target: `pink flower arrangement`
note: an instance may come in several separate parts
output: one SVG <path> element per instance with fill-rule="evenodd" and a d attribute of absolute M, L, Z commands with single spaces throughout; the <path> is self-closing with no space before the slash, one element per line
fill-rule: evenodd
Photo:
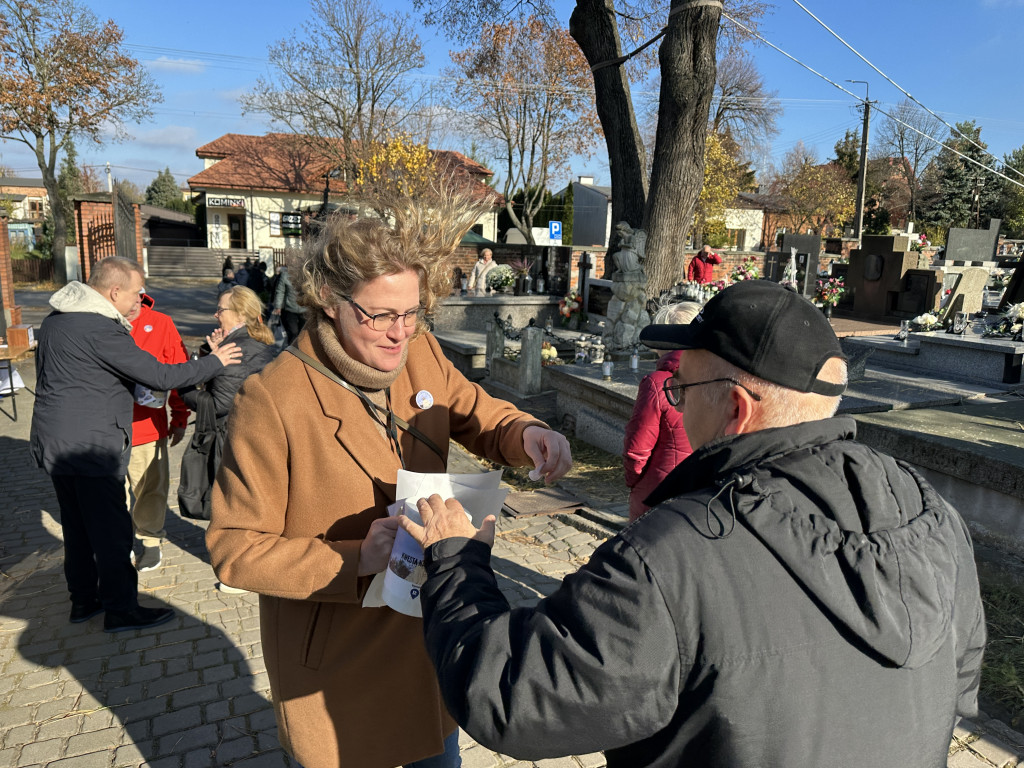
<path fill-rule="evenodd" d="M 559 302 L 559 312 L 562 325 L 568 325 L 573 315 L 582 315 L 582 295 L 577 291 L 570 291 L 570 293 L 563 297 Z"/>
<path fill-rule="evenodd" d="M 821 280 L 817 281 L 817 292 L 816 299 L 824 305 L 826 304 L 834 306 L 837 304 L 845 292 L 845 286 L 844 281 L 838 278 L 830 278 L 827 280 Z"/>

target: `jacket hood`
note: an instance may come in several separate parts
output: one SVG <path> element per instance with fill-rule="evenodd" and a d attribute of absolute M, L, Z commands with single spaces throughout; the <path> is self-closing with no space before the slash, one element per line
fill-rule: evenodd
<path fill-rule="evenodd" d="M 132 328 L 131 324 L 111 303 L 92 287 L 77 281 L 71 281 L 51 296 L 48 303 L 56 310 L 63 313 L 79 312 L 97 314 L 117 321 L 130 332 Z"/>
<path fill-rule="evenodd" d="M 695 521 L 706 534 L 716 538 L 730 535 L 731 525 L 742 524 L 787 567 L 793 578 L 861 642 L 897 667 L 917 668 L 931 659 L 947 639 L 953 617 L 949 600 L 956 577 L 956 537 L 965 535 L 961 519 L 925 480 L 910 468 L 853 440 L 857 424 L 850 418 L 836 418 L 714 440 L 683 461 L 646 502 L 651 504 L 679 494 L 707 487 L 707 478 L 714 478 L 717 487 L 707 504 L 707 518 Z"/>
<path fill-rule="evenodd" d="M 656 370 L 661 371 L 668 371 L 674 374 L 678 369 L 680 359 L 682 350 L 673 350 L 660 357 L 656 364 Z"/>

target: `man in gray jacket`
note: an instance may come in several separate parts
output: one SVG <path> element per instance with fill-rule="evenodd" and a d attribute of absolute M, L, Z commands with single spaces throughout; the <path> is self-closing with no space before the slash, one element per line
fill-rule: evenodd
<path fill-rule="evenodd" d="M 72 603 L 70 621 L 81 623 L 104 611 L 104 630 L 111 632 L 155 626 L 173 618 L 173 610 L 139 607 L 137 597 L 137 572 L 130 559 L 133 540 L 132 521 L 126 505 L 124 482 L 130 454 L 135 384 L 165 391 L 208 380 L 225 365 L 237 363 L 242 351 L 232 344 L 223 346 L 202 360 L 174 365 L 163 364 L 133 341 L 127 316 L 138 310 L 144 289 L 142 271 L 136 262 L 112 257 L 95 263 L 87 286 L 74 280 L 49 299 L 54 311 L 41 324 L 37 357 L 37 390 L 31 430 L 31 450 L 36 461 L 51 477 L 60 507 L 65 556 L 65 574 Z"/>
<path fill-rule="evenodd" d="M 590 562 L 535 608 L 510 611 L 489 568 L 494 519 L 477 532 L 454 500 L 419 500 L 425 528 L 403 518 L 400 524 L 425 547 L 428 578 L 421 593 L 427 649 L 436 665 L 448 710 L 470 735 L 488 747 L 525 760 L 605 750 L 609 768 L 694 765 L 715 768 L 864 765 L 927 768 L 943 765 L 957 716 L 974 716 L 985 629 L 970 537 L 960 516 L 913 469 L 854 441 L 855 421 L 833 417 L 846 382 L 846 364 L 838 341 L 822 314 L 805 298 L 767 281 L 743 281 L 715 295 L 689 325 L 648 326 L 639 338 L 653 349 L 683 349 L 677 374 L 663 386 L 669 403 L 681 410 L 693 451 L 644 502 L 653 508 L 596 551 Z"/>

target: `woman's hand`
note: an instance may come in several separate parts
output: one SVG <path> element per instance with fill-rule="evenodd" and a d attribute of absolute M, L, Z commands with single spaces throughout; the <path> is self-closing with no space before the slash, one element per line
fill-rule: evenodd
<path fill-rule="evenodd" d="M 399 517 L 386 517 L 374 520 L 360 546 L 360 555 L 358 571 L 358 576 L 366 576 L 375 574 L 383 571 L 388 563 L 399 524 Z"/>
<path fill-rule="evenodd" d="M 561 478 L 572 468 L 571 448 L 566 438 L 560 433 L 537 426 L 530 426 L 523 431 L 524 450 L 533 461 L 535 468 L 530 474 L 532 479 L 543 477 L 545 483 L 549 484 Z"/>
<path fill-rule="evenodd" d="M 210 348 L 211 352 L 215 352 L 225 336 L 224 329 L 217 327 L 210 335 L 206 336 L 206 341 Z"/>

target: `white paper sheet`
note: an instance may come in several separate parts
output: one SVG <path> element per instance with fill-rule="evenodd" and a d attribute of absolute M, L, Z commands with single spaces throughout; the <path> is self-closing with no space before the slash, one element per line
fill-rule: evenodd
<path fill-rule="evenodd" d="M 467 474 L 420 473 L 399 470 L 397 482 L 397 501 L 388 508 L 389 515 L 405 514 L 417 522 L 421 522 L 416 506 L 419 499 L 436 493 L 446 500 L 453 497 L 462 504 L 474 525 L 479 527 L 486 515 L 499 513 L 509 489 L 499 487 L 502 474 L 501 470 L 484 473 Z M 362 602 L 363 607 L 389 607 L 401 613 L 417 617 L 422 616 L 418 594 L 426 576 L 423 566 L 424 553 L 412 537 L 400 528 L 397 534 L 387 569 L 375 576 Z"/>

